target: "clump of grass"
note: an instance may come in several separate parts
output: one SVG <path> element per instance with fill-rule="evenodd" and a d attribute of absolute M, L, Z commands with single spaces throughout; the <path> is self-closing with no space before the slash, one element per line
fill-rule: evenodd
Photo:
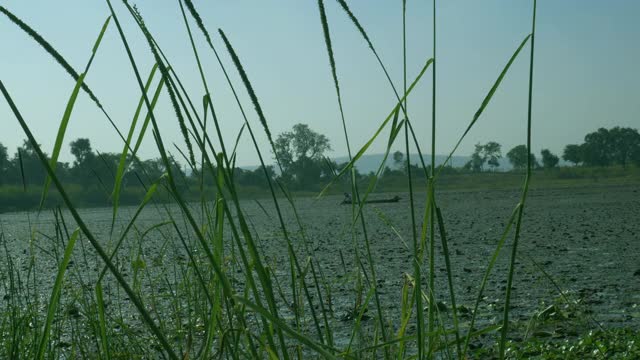
<path fill-rule="evenodd" d="M 413 83 L 407 83 L 406 4 L 403 0 L 403 90 L 400 94 L 366 31 L 344 0 L 337 2 L 372 52 L 395 95 L 396 103 L 366 143 L 352 153 L 327 14 L 323 0 L 318 0 L 318 10 L 350 162 L 320 194 L 324 195 L 340 178 L 348 174 L 353 198 L 349 231 L 355 254 L 353 268 L 342 267 L 355 287 L 348 339 L 336 339 L 337 318 L 332 309 L 334 297 L 331 284 L 325 276 L 322 263 L 307 246 L 307 236 L 292 196 L 281 183 L 266 176 L 281 235 L 285 239 L 287 264 L 272 263 L 262 251 L 260 235 L 253 227 L 234 181 L 235 149 L 245 128 L 265 170 L 262 152 L 233 85 L 200 15 L 191 0 L 185 0 L 186 7 L 217 59 L 245 120 L 232 152 L 228 153 L 193 35 L 181 0 L 179 4 L 205 91 L 201 110 L 197 108 L 137 9 L 122 1 L 145 38 L 155 63 L 145 83 L 143 79 L 116 11 L 107 0 L 112 18 L 124 47 L 142 95 L 125 139 L 118 131 L 124 147 L 115 177 L 110 235 L 115 235 L 106 249 L 69 197 L 66 187 L 56 176 L 54 167 L 80 88 L 86 92 L 102 110 L 102 106 L 83 81 L 107 26 L 103 27 L 84 73 L 78 75 L 57 51 L 34 30 L 1 6 L 0 11 L 37 41 L 77 82 L 64 114 L 51 160 L 45 156 L 3 82 L 0 89 L 78 228 L 69 236 L 62 214 L 55 217 L 56 239 L 67 239 L 45 315 L 35 305 L 13 297 L 29 297 L 34 290 L 25 286 L 6 249 L 8 284 L 3 291 L 10 296 L 9 315 L 0 322 L 0 354 L 15 357 L 17 353 L 38 358 L 96 354 L 101 358 L 135 357 L 198 358 L 305 358 L 309 356 L 356 358 L 369 357 L 467 358 L 471 339 L 501 329 L 498 357 L 511 356 L 506 338 L 509 328 L 509 301 L 524 207 L 531 175 L 529 162 L 521 198 L 511 215 L 486 268 L 467 329 L 463 329 L 459 321 L 445 221 L 436 200 L 436 182 L 441 173 L 435 167 L 436 137 L 436 5 L 434 0 L 433 57 L 425 61 Z M 368 196 L 375 190 L 384 162 L 363 192 L 356 181 L 354 165 L 384 130 L 389 129 L 385 160 L 403 128 L 407 166 L 412 145 L 422 154 L 407 108 L 409 96 L 431 66 L 432 72 L 431 167 L 419 156 L 426 181 L 416 183 L 409 172 L 408 181 L 411 221 L 411 274 L 407 273 L 401 290 L 398 320 L 383 310 L 378 283 L 380 278 L 372 250 L 365 204 Z M 215 196 L 209 202 L 202 183 L 199 206 L 188 205 L 177 185 L 177 179 L 154 112 L 162 88 L 168 93 L 187 151 L 184 157 L 193 169 L 212 177 Z M 119 199 L 128 153 L 134 159 L 149 126 L 167 172 L 159 180 L 155 178 L 138 207 L 123 222 Z M 501 326 L 473 327 L 487 280 L 514 225 L 515 230 Z M 530 152 L 535 2 L 532 33 L 527 35 L 506 64 L 451 153 L 451 158 L 471 128 L 475 125 L 527 41 L 531 42 L 527 144 Z M 224 30 L 217 31 L 251 100 L 272 150 L 274 146 L 267 118 L 239 57 Z M 440 236 L 449 292 L 435 288 L 436 239 Z M 61 291 L 72 260 L 96 267 L 96 275 L 71 271 L 77 294 Z M 281 195 L 293 211 L 293 219 L 299 227 L 301 245 L 297 243 L 284 215 Z M 154 258 L 144 249 L 149 235 L 164 239 L 160 253 Z M 65 314 L 88 320 L 82 326 L 67 318 L 57 325 L 63 297 L 71 306 Z M 421 233 L 414 192 L 426 191 Z M 145 224 L 139 218 L 150 205 L 164 218 Z M 153 203 L 160 189 L 173 199 L 175 207 Z M 220 149 L 216 149 L 207 127 L 208 113 L 213 119 Z M 445 321 L 447 307 L 441 299 L 446 293 L 452 308 L 452 325 Z M 72 342 L 60 347 L 50 346 L 51 336 L 59 340 L 68 335 Z M 41 281 L 32 262 L 27 279 L 35 285 Z M 147 112 L 135 143 L 134 133 L 144 106 Z M 149 97 L 156 69 L 161 73 L 153 98 Z M 92 247 L 73 250 L 78 238 L 86 239 Z M 83 330 L 93 335 L 94 342 L 76 335 Z M 287 268 L 284 277 L 278 273 L 278 265 Z M 63 240 L 52 247 L 58 255 Z M 49 184 L 48 179 L 42 198 L 44 202 Z M 26 323 L 36 323 L 32 328 L 22 326 Z M 414 322 L 415 332 L 407 330 Z M 39 252 L 31 250 L 32 259 Z"/>
<path fill-rule="evenodd" d="M 504 358 L 511 359 L 586 359 L 591 358 L 614 359 L 631 359 L 640 357 L 640 332 L 629 328 L 620 328 L 607 331 L 597 330 L 591 330 L 574 337 L 565 337 L 550 340 L 546 337 L 538 337 L 519 342 L 509 341 L 505 342 Z M 494 358 L 501 355 L 500 350 L 494 346 L 473 351 L 473 356 L 480 358 Z"/>

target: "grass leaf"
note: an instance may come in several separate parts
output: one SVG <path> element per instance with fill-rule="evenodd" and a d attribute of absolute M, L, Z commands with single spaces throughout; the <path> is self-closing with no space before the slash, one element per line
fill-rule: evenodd
<path fill-rule="evenodd" d="M 55 143 L 50 160 L 52 168 L 55 170 L 64 138 L 73 109 L 79 92 L 84 82 L 84 79 L 88 71 L 110 21 L 111 17 L 109 16 L 106 20 L 93 47 L 91 57 L 87 64 L 85 71 L 78 78 L 75 86 L 68 101 L 61 121 L 59 127 Z M 40 207 L 41 210 L 46 200 L 51 180 L 48 176 L 45 181 Z"/>
<path fill-rule="evenodd" d="M 111 228 L 113 229 L 119 205 L 121 187 L 126 165 L 128 152 L 135 128 L 137 124 L 137 121 L 144 103 L 144 98 L 141 96 L 132 121 L 130 127 L 120 158 L 114 182 L 114 187 L 112 195 L 113 208 Z M 148 92 L 157 68 L 157 64 L 154 64 L 151 71 L 143 91 Z M 141 134 L 138 140 L 138 144 L 145 134 L 141 130 Z M 148 122 L 148 116 L 145 120 L 145 126 Z M 138 145 L 136 143 L 136 149 Z M 133 155 L 135 158 L 135 152 Z"/>
<path fill-rule="evenodd" d="M 59 265 L 51 295 L 48 303 L 47 316 L 38 347 L 37 355 L 37 359 L 44 360 L 45 352 L 49 344 L 50 329 L 58 307 L 61 289 L 65 273 L 70 261 L 76 241 L 79 235 L 79 229 L 76 229 L 71 236 L 65 248 L 63 260 Z"/>
<path fill-rule="evenodd" d="M 485 109 L 487 107 L 502 81 L 506 75 L 509 69 L 527 42 L 531 38 L 531 34 L 528 34 L 522 41 L 505 66 L 489 91 L 483 100 L 479 108 L 474 115 L 472 120 L 444 162 L 434 177 L 434 179 L 438 177 L 440 173 L 452 157 L 464 138 L 475 124 Z"/>

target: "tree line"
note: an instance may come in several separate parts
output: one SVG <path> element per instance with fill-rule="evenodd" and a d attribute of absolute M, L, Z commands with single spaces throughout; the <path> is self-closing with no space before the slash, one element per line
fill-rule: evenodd
<path fill-rule="evenodd" d="M 611 129 L 600 128 L 596 131 L 586 135 L 582 144 L 575 144 L 567 145 L 564 150 L 563 159 L 576 165 L 582 164 L 588 166 L 608 166 L 616 164 L 626 167 L 630 162 L 640 167 L 640 135 L 637 129 L 627 128 L 615 127 Z"/>
<path fill-rule="evenodd" d="M 325 152 L 332 149 L 327 137 L 312 130 L 306 124 L 296 124 L 292 130 L 278 135 L 275 142 L 275 158 L 279 163 L 282 171 L 278 176 L 279 180 L 295 189 L 313 189 L 315 184 L 328 182 L 336 172 L 344 167 L 346 163 L 339 164 L 325 157 Z M 574 165 L 595 166 L 601 167 L 619 164 L 625 167 L 632 162 L 640 167 L 640 135 L 637 129 L 618 127 L 608 129 L 602 128 L 586 135 L 582 144 L 566 146 L 561 159 Z M 476 144 L 468 162 L 461 168 L 445 167 L 442 172 L 450 174 L 469 172 L 496 171 L 500 166 L 500 161 L 503 157 L 501 144 L 494 141 L 490 141 L 484 144 Z M 384 168 L 383 176 L 407 176 L 407 166 L 411 167 L 411 175 L 417 177 L 425 177 L 425 171 L 416 164 L 407 164 L 403 152 L 397 151 L 392 154 L 394 166 Z M 513 147 L 504 155 L 516 172 L 526 168 L 528 163 L 528 151 L 526 145 L 522 144 Z M 534 169 L 540 168 L 549 169 L 559 166 L 560 156 L 553 153 L 548 149 L 542 149 L 538 157 L 532 152 L 530 161 Z M 374 175 L 356 173 L 356 178 L 365 180 Z"/>
<path fill-rule="evenodd" d="M 583 143 L 566 145 L 562 155 L 562 160 L 577 165 L 604 167 L 614 165 L 620 165 L 625 168 L 632 163 L 640 167 L 640 134 L 637 129 L 629 128 L 615 127 L 610 129 L 600 128 L 596 131 L 586 135 Z M 473 172 L 480 172 L 486 170 L 496 170 L 500 165 L 499 161 L 502 157 L 501 144 L 491 141 L 484 144 L 476 144 L 470 160 L 464 165 L 463 169 Z M 515 170 L 520 170 L 527 167 L 527 146 L 523 144 L 514 147 L 506 153 L 506 157 Z M 533 152 L 531 155 L 531 163 L 534 168 L 553 168 L 558 166 L 560 158 L 547 149 L 543 149 L 540 154 L 541 163 Z"/>
<path fill-rule="evenodd" d="M 121 156 L 117 153 L 101 153 L 92 149 L 89 139 L 79 138 L 70 143 L 70 150 L 75 160 L 71 163 L 58 161 L 55 168 L 57 177 L 65 184 L 74 184 L 88 189 L 97 187 L 112 190 Z M 0 144 L 0 185 L 39 186 L 44 184 L 46 177 L 46 172 L 32 144 L 25 139 L 10 159 L 6 146 Z M 128 169 L 123 176 L 122 184 L 147 184 L 151 182 L 142 179 L 156 179 L 162 175 L 166 169 L 161 159 L 154 159 L 142 160 L 127 156 Z M 171 161 L 175 172 L 185 176 L 177 161 L 172 157 Z"/>
<path fill-rule="evenodd" d="M 292 190 L 316 191 L 333 179 L 346 163 L 339 164 L 327 157 L 325 153 L 331 150 L 331 144 L 327 137 L 314 131 L 307 124 L 295 124 L 293 128 L 278 135 L 275 140 L 272 154 L 276 164 L 252 169 L 233 168 L 233 181 L 242 188 L 264 191 L 268 188 L 267 180 L 277 180 Z M 64 183 L 75 186 L 85 198 L 92 198 L 98 203 L 110 197 L 122 154 L 114 153 L 102 153 L 92 148 L 89 138 L 78 138 L 70 143 L 70 151 L 74 158 L 71 163 L 58 162 L 56 168 L 57 177 Z M 561 159 L 574 165 L 605 167 L 612 165 L 621 165 L 624 169 L 630 164 L 640 165 L 640 135 L 637 129 L 616 127 L 609 129 L 601 128 L 584 136 L 584 143 L 566 145 Z M 11 158 L 6 147 L 0 144 L 0 183 L 1 187 L 39 188 L 45 183 L 46 173 L 31 143 L 25 140 Z M 131 202 L 137 201 L 146 186 L 160 178 L 167 171 L 161 158 L 142 160 L 127 154 L 126 161 L 126 170 L 123 175 L 122 184 L 124 189 L 139 189 Z M 502 157 L 502 147 L 498 142 L 490 141 L 484 144 L 476 144 L 469 161 L 461 168 L 445 167 L 444 173 L 454 173 L 494 171 L 499 168 Z M 196 168 L 184 168 L 171 156 L 172 171 L 183 191 L 214 187 L 214 179 L 210 172 L 203 172 Z M 505 154 L 514 169 L 521 170 L 527 168 L 527 145 L 516 145 Z M 407 165 L 403 153 L 398 151 L 392 154 L 394 168 L 385 167 L 383 177 L 399 178 L 407 175 Z M 558 166 L 561 157 L 544 148 L 538 157 L 531 153 L 531 162 L 535 168 L 553 168 Z M 425 171 L 416 164 L 410 164 L 412 176 L 425 177 Z M 374 175 L 356 172 L 356 180 L 366 182 Z M 342 179 L 343 186 L 348 183 L 347 179 Z"/>
<path fill-rule="evenodd" d="M 56 175 L 61 182 L 67 186 L 67 190 L 78 204 L 88 206 L 100 206 L 107 205 L 112 201 L 111 197 L 115 186 L 115 181 L 122 154 L 109 152 L 103 153 L 93 149 L 88 138 L 77 138 L 70 143 L 70 150 L 74 160 L 70 162 L 57 162 L 55 169 Z M 40 201 L 40 192 L 45 182 L 47 174 L 32 144 L 25 139 L 11 157 L 6 146 L 0 143 L 0 210 L 34 208 Z M 125 170 L 122 174 L 120 200 L 120 204 L 137 204 L 143 198 L 148 186 L 162 178 L 167 169 L 161 158 L 143 159 L 128 154 L 125 159 Z M 215 187 L 214 178 L 209 171 L 203 172 L 198 169 L 183 168 L 174 157 L 170 156 L 171 170 L 179 190 L 184 192 L 186 197 L 194 199 L 199 190 L 206 188 L 210 190 Z M 262 168 L 251 170 L 236 168 L 233 173 L 235 182 L 246 189 L 253 188 L 262 190 L 267 188 L 266 178 Z M 267 167 L 267 172 L 274 177 L 273 167 Z M 54 206 L 56 195 L 54 190 L 53 199 L 48 204 Z"/>

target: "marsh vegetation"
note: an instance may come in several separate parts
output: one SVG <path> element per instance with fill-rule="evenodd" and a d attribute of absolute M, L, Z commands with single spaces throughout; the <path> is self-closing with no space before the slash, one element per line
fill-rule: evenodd
<path fill-rule="evenodd" d="M 319 153 L 330 144 L 319 136 L 310 144 L 292 142 L 295 133 L 309 130 L 302 125 L 281 136 L 273 136 L 262 104 L 232 40 L 222 29 L 211 33 L 191 0 L 177 1 L 197 66 L 192 70 L 200 79 L 204 94 L 190 95 L 137 8 L 125 0 L 116 11 L 109 0 L 109 12 L 82 71 L 76 70 L 44 37 L 1 5 L 2 18 L 21 29 L 67 72 L 74 83 L 51 153 L 45 154 L 11 92 L 0 79 L 0 91 L 27 139 L 16 157 L 23 194 L 28 194 L 25 169 L 37 168 L 44 172 L 37 182 L 37 211 L 1 214 L 0 242 L 3 260 L 0 270 L 0 358 L 170 358 L 270 358 L 274 359 L 333 358 L 435 358 L 610 357 L 631 358 L 639 356 L 638 237 L 640 233 L 637 168 L 625 169 L 632 155 L 625 155 L 613 181 L 595 184 L 592 168 L 562 170 L 576 187 L 557 187 L 555 174 L 536 185 L 535 163 L 531 153 L 532 101 L 535 56 L 536 2 L 532 1 L 531 27 L 507 58 L 453 149 L 446 152 L 450 160 L 473 127 L 482 126 L 482 115 L 516 61 L 528 63 L 527 81 L 522 84 L 528 91 L 524 163 L 519 172 L 451 175 L 448 167 L 435 164 L 437 132 L 436 5 L 434 1 L 433 55 L 423 61 L 414 79 L 408 79 L 405 51 L 402 88 L 390 76 L 365 28 L 344 0 L 336 1 L 344 19 L 327 18 L 324 0 L 319 0 L 317 9 L 329 66 L 322 70 L 332 79 L 349 158 L 345 165 L 318 170 Z M 112 125 L 112 118 L 85 80 L 106 31 L 117 33 L 139 89 L 139 104 L 127 129 L 116 129 L 123 142 L 119 154 L 97 156 L 82 138 L 72 144 L 79 174 L 106 161 L 111 165 L 86 184 L 72 184 L 61 177 L 58 159 L 77 97 L 88 96 Z M 394 96 L 394 106 L 380 118 L 368 142 L 351 144 L 339 79 L 340 65 L 334 58 L 332 23 L 346 20 L 372 53 Z M 222 137 L 213 97 L 204 70 L 222 72 L 244 119 L 236 138 Z M 432 97 L 431 140 L 414 131 L 407 103 L 413 90 L 430 72 Z M 238 138 L 249 137 L 260 162 L 257 175 L 266 198 L 248 199 L 236 161 Z M 156 119 L 158 94 L 165 91 L 183 140 L 174 156 Z M 132 21 L 145 40 L 154 64 L 149 70 L 140 67 L 121 22 Z M 354 166 L 376 140 L 386 142 L 385 158 L 375 172 L 359 178 Z M 95 187 L 110 200 L 110 207 L 79 207 L 78 187 Z M 308 167 L 323 176 L 311 198 L 291 191 L 305 182 Z M 397 147 L 404 147 L 403 170 L 385 179 L 385 161 Z M 160 158 L 146 162 L 135 156 L 143 138 L 152 137 Z M 402 181 L 401 203 L 367 204 L 380 196 L 375 191 L 398 189 Z M 493 145 L 477 155 L 493 166 Z M 338 206 L 344 186 L 353 200 L 349 206 Z M 256 140 L 257 132 L 265 133 L 269 146 L 261 149 Z M 205 52 L 215 58 L 214 65 L 201 63 L 200 56 Z M 421 155 L 428 146 L 431 158 L 411 158 L 413 148 Z M 135 182 L 139 192 L 127 199 L 126 187 Z M 407 5 L 403 0 L 403 46 L 406 50 L 405 16 Z M 204 38 L 204 49 L 195 45 L 195 36 Z M 506 186 L 495 186 L 495 180 L 507 177 Z"/>

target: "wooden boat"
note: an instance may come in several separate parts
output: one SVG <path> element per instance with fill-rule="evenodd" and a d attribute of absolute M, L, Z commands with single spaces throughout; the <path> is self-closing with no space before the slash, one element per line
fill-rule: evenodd
<path fill-rule="evenodd" d="M 397 195 L 392 198 L 386 199 L 373 199 L 367 200 L 364 202 L 368 204 L 373 203 L 398 203 L 401 198 Z M 341 203 L 341 205 L 352 204 L 352 201 L 350 197 L 349 198 L 345 198 Z"/>

